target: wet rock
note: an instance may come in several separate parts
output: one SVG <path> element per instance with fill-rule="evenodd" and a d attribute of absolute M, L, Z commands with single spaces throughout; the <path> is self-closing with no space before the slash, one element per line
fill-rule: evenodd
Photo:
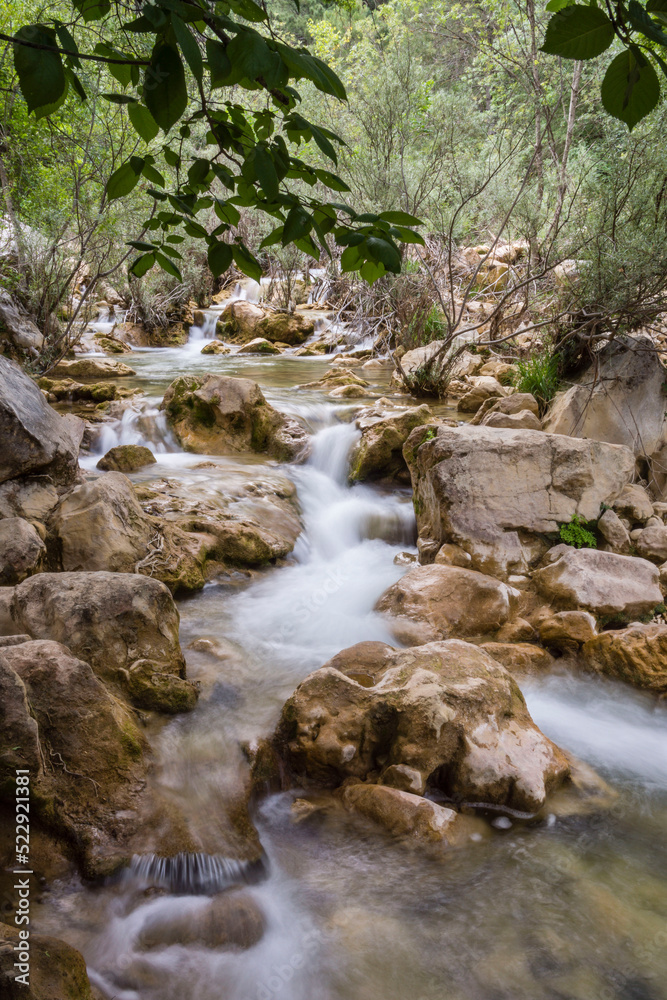
<path fill-rule="evenodd" d="M 665 371 L 652 340 L 646 336 L 636 336 L 623 342 L 617 341 L 601 351 L 596 360 L 595 372 L 589 370 L 578 383 L 565 392 L 557 394 L 545 422 L 545 431 L 624 445 L 637 457 L 648 461 L 654 486 L 661 492 L 665 485 L 663 449 L 667 447 L 667 433 L 663 389 Z"/>
<path fill-rule="evenodd" d="M 497 641 L 505 643 L 512 643 L 529 642 L 537 639 L 537 634 L 531 623 L 520 617 L 519 617 L 505 624 L 498 632 L 496 637 Z"/>
<path fill-rule="evenodd" d="M 117 856 L 118 809 L 129 806 L 145 770 L 142 761 L 144 742 L 130 711 L 108 692 L 87 663 L 74 656 L 68 647 L 56 642 L 38 640 L 0 649 L 0 681 L 5 697 L 0 710 L 3 714 L 1 766 L 3 784 L 14 777 L 13 767 L 30 767 L 33 810 L 47 829 L 56 834 L 64 832 L 74 841 L 89 870 L 105 864 L 104 857 Z M 16 737 L 26 741 L 16 745 L 11 742 Z"/>
<path fill-rule="evenodd" d="M 472 563 L 471 555 L 459 546 L 447 543 L 440 547 L 434 560 L 435 565 L 448 565 L 457 566 L 463 568 L 470 568 Z"/>
<path fill-rule="evenodd" d="M 15 585 L 41 569 L 46 550 L 44 543 L 32 524 L 21 518 L 13 517 L 0 520 L 0 586 Z"/>
<path fill-rule="evenodd" d="M 470 840 L 471 834 L 478 832 L 479 820 L 458 813 L 453 809 L 442 806 L 411 792 L 387 786 L 360 783 L 346 787 L 343 793 L 343 803 L 348 810 L 364 816 L 381 826 L 388 832 L 396 836 L 408 836 L 431 842 L 443 842 L 449 846 L 459 846 Z"/>
<path fill-rule="evenodd" d="M 644 524 L 653 515 L 653 505 L 647 493 L 642 487 L 635 484 L 628 484 L 621 492 L 611 505 L 613 509 L 619 517 L 626 518 L 633 524 Z"/>
<path fill-rule="evenodd" d="M 491 656 L 505 667 L 510 673 L 525 674 L 544 674 L 554 667 L 555 659 L 550 653 L 536 645 L 523 642 L 510 643 L 506 642 L 489 642 L 483 644 L 482 648 Z"/>
<path fill-rule="evenodd" d="M 194 377 L 180 377 L 171 384 L 166 393 L 162 405 L 170 425 L 181 445 L 185 450 L 208 454 L 223 455 L 249 451 L 264 452 L 281 461 L 293 460 L 305 453 L 307 442 L 307 432 L 297 421 L 276 411 L 265 399 L 258 385 L 250 380 L 216 375 Z"/>
<path fill-rule="evenodd" d="M 648 524 L 641 532 L 635 542 L 637 554 L 641 557 L 656 563 L 660 564 L 667 560 L 667 526 L 661 523 L 656 524 Z"/>
<path fill-rule="evenodd" d="M 500 581 L 477 572 L 449 565 L 434 564 L 415 568 L 407 573 L 384 593 L 376 605 L 376 609 L 391 616 L 390 627 L 401 640 L 417 644 L 444 638 L 482 636 L 496 631 L 516 612 L 519 593 Z"/>
<path fill-rule="evenodd" d="M 175 945 L 192 945 L 209 948 L 249 948 L 258 943 L 263 936 L 266 922 L 263 913 L 253 898 L 241 890 L 219 894 L 212 898 L 175 904 L 171 900 L 166 902 L 165 908 L 153 913 L 145 920 L 138 937 L 139 947 L 146 950 Z"/>
<path fill-rule="evenodd" d="M 156 463 L 156 458 L 149 448 L 138 445 L 120 445 L 110 449 L 97 463 L 97 468 L 101 470 L 125 473 L 130 473 L 146 466 Z"/>
<path fill-rule="evenodd" d="M 195 685 L 184 679 L 165 672 L 160 664 L 145 659 L 135 661 L 126 673 L 125 688 L 131 702 L 145 710 L 161 712 L 167 714 L 176 714 L 193 710 L 198 700 L 198 691 Z"/>
<path fill-rule="evenodd" d="M 231 349 L 220 340 L 213 340 L 205 345 L 202 349 L 200 353 L 204 355 L 215 354 L 227 354 L 231 353 Z"/>
<path fill-rule="evenodd" d="M 2 444 L 0 459 L 0 483 L 28 474 L 38 474 L 48 476 L 52 485 L 71 482 L 78 472 L 78 453 L 84 426 L 82 421 L 72 416 L 61 417 L 49 406 L 40 390 L 18 365 L 0 356 L 0 437 Z"/>
<path fill-rule="evenodd" d="M 256 354 L 273 355 L 280 354 L 281 350 L 270 341 L 262 337 L 256 337 L 246 343 L 238 349 L 237 354 Z"/>
<path fill-rule="evenodd" d="M 58 401 L 102 403 L 121 398 L 119 387 L 112 383 L 106 382 L 82 384 L 70 379 L 56 380 L 46 377 L 39 379 L 38 386 L 49 394 L 49 398 Z"/>
<path fill-rule="evenodd" d="M 138 563 L 146 554 L 154 529 L 138 503 L 129 480 L 119 472 L 109 472 L 99 478 L 76 487 L 61 503 L 54 516 L 52 529 L 57 541 L 62 569 L 66 571 L 106 571 L 124 573 L 134 573 Z"/>
<path fill-rule="evenodd" d="M 230 340 L 243 343 L 257 336 L 256 332 L 258 325 L 265 315 L 264 310 L 250 302 L 245 300 L 237 300 L 226 306 L 221 317 L 218 321 L 216 331 L 218 337 L 222 340 Z"/>
<path fill-rule="evenodd" d="M 4 607 L 0 607 L 0 623 L 5 634 L 28 634 L 36 639 L 52 640 L 67 645 L 74 655 L 90 664 L 98 678 L 128 693 L 128 671 L 137 661 L 150 660 L 165 676 L 164 701 L 165 711 L 172 711 L 173 700 L 168 689 L 171 683 L 177 695 L 182 689 L 181 681 L 185 680 L 185 664 L 178 639 L 179 615 L 171 595 L 165 584 L 141 575 L 102 572 L 88 573 L 39 573 L 10 590 L 0 591 Z M 151 689 L 150 708 L 154 707 L 154 691 Z"/>
<path fill-rule="evenodd" d="M 344 651 L 303 681 L 285 705 L 272 743 L 288 774 L 300 784 L 333 787 L 350 778 L 371 782 L 382 781 L 383 771 L 398 764 L 419 772 L 424 786 L 438 789 L 454 801 L 484 802 L 533 812 L 542 806 L 548 794 L 567 778 L 568 765 L 560 751 L 535 728 L 516 683 L 500 664 L 479 648 L 454 639 L 405 650 L 395 650 L 381 643 L 363 643 Z M 369 677 L 363 684 L 355 677 Z"/>
<path fill-rule="evenodd" d="M 632 452 L 622 447 L 535 431 L 510 430 L 502 428 L 460 426 L 455 428 L 440 425 L 426 432 L 417 427 L 404 446 L 404 455 L 411 473 L 417 522 L 422 543 L 431 542 L 437 551 L 444 542 L 458 544 L 472 556 L 473 567 L 503 579 L 512 574 L 523 574 L 540 559 L 546 549 L 541 535 L 556 531 L 576 513 L 589 521 L 598 517 L 601 503 L 617 496 L 633 475 L 634 463 Z"/>
<path fill-rule="evenodd" d="M 356 423 L 361 432 L 361 439 L 355 446 L 350 457 L 350 470 L 349 477 L 352 482 L 380 478 L 396 478 L 400 481 L 409 481 L 409 472 L 402 453 L 403 446 L 409 435 L 416 427 L 436 422 L 428 406 L 423 405 L 394 414 L 378 415 L 373 411 L 361 414 Z"/>
<path fill-rule="evenodd" d="M 7 1000 L 95 1000 L 100 995 L 92 992 L 83 957 L 79 952 L 61 940 L 50 936 L 35 934 L 31 929 L 29 940 L 29 986 L 16 982 L 16 976 L 22 973 L 13 966 L 17 959 L 17 953 L 14 949 L 22 943 L 20 932 L 26 930 L 0 922 L 0 995 Z"/>
<path fill-rule="evenodd" d="M 667 694 L 667 626 L 658 624 L 638 624 L 623 629 L 603 632 L 588 641 L 582 648 L 582 660 L 588 669 L 623 681 L 634 686 L 662 695 Z"/>
<path fill-rule="evenodd" d="M 533 579 L 539 591 L 553 602 L 569 609 L 580 608 L 598 615 L 624 614 L 632 617 L 644 615 L 662 602 L 658 570 L 653 564 L 643 559 L 590 549 L 578 549 L 562 544 L 549 550 L 545 559 L 546 565 L 534 572 Z"/>
<path fill-rule="evenodd" d="M 575 650 L 594 637 L 597 633 L 596 621 L 593 615 L 584 611 L 566 611 L 554 614 L 541 620 L 538 627 L 538 631 L 541 641 L 545 646 L 565 652 Z"/>
<path fill-rule="evenodd" d="M 256 329 L 257 335 L 273 343 L 281 342 L 291 346 L 300 346 L 315 332 L 315 320 L 310 316 L 297 312 L 290 315 L 283 313 L 271 313 L 259 322 Z"/>
<path fill-rule="evenodd" d="M 54 378 L 63 378 L 106 379 L 128 377 L 137 374 L 131 367 L 119 361 L 95 358 L 81 358 L 73 360 L 61 360 L 51 373 Z"/>
<path fill-rule="evenodd" d="M 631 542 L 629 534 L 625 526 L 613 509 L 607 509 L 599 519 L 597 523 L 598 530 L 604 539 L 609 550 L 615 552 L 623 554 L 629 553 L 631 546 Z"/>

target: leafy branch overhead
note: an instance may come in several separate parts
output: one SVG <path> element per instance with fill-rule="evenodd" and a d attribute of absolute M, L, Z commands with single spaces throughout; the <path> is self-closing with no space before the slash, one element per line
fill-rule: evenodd
<path fill-rule="evenodd" d="M 566 59 L 579 60 L 595 59 L 612 47 L 617 53 L 609 64 L 601 86 L 601 98 L 606 111 L 632 128 L 655 108 L 660 98 L 661 88 L 661 74 L 667 77 L 667 0 L 649 0 L 645 3 L 632 0 L 628 3 L 591 0 L 588 4 L 572 3 L 567 0 L 550 0 L 546 9 L 553 13 L 547 27 L 543 51 Z"/>
<path fill-rule="evenodd" d="M 139 16 L 128 20 L 128 7 L 117 0 L 72 0 L 72 21 L 67 25 L 58 20 L 23 27 L 11 37 L 20 88 L 29 110 L 42 119 L 58 110 L 72 92 L 81 102 L 86 100 L 85 62 L 104 63 L 118 86 L 104 98 L 123 107 L 143 146 L 111 175 L 106 189 L 109 201 L 127 196 L 142 180 L 157 209 L 146 222 L 146 239 L 130 244 L 139 252 L 130 269 L 139 278 L 155 265 L 179 279 L 181 231 L 206 243 L 209 267 L 218 276 L 232 265 L 257 280 L 262 275 L 261 265 L 237 232 L 241 209 L 259 209 L 274 219 L 277 226 L 261 246 L 293 244 L 316 260 L 330 252 L 329 239 L 343 247 L 342 268 L 359 272 L 369 282 L 401 268 L 401 243 L 423 242 L 414 229 L 421 221 L 406 212 L 358 214 L 344 203 L 328 201 L 322 190 L 345 192 L 350 189 L 336 173 L 304 161 L 297 155 L 301 146 L 312 142 L 335 168 L 339 137 L 298 114 L 300 95 L 293 85 L 305 80 L 333 99 L 346 101 L 345 89 L 333 70 L 305 49 L 284 44 L 272 31 L 266 11 L 253 0 L 156 0 L 141 6 Z M 197 122 L 203 124 L 206 138 L 195 155 L 185 155 L 184 146 Z M 93 22 L 100 40 L 90 52 L 76 41 Z M 214 209 L 218 224 L 212 231 L 197 217 Z M 249 99 L 246 106 L 238 103 L 239 91 L 258 92 L 265 100 Z"/>

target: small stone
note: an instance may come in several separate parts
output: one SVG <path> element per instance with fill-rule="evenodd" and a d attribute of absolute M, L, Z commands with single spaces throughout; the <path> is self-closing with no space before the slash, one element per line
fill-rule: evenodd
<path fill-rule="evenodd" d="M 627 516 L 632 523 L 645 523 L 653 513 L 653 505 L 645 490 L 636 484 L 630 484 L 625 487 L 617 498 L 612 504 L 612 509 L 620 516 Z"/>
<path fill-rule="evenodd" d="M 253 339 L 238 349 L 237 354 L 254 354 L 252 353 L 276 355 L 281 353 L 280 348 L 273 343 L 264 338 L 257 338 Z"/>
<path fill-rule="evenodd" d="M 629 533 L 616 512 L 611 509 L 607 509 L 599 519 L 597 523 L 598 530 L 602 535 L 610 549 L 615 552 L 626 553 L 630 552 L 631 541 Z"/>
<path fill-rule="evenodd" d="M 145 466 L 156 463 L 156 458 L 148 447 L 136 445 L 120 445 L 109 450 L 97 463 L 97 468 L 104 471 L 112 471 L 124 473 L 133 472 Z"/>
<path fill-rule="evenodd" d="M 597 634 L 596 621 L 593 615 L 587 612 L 579 611 L 566 611 L 557 613 L 541 621 L 538 629 L 540 638 L 544 645 L 564 651 L 573 650 L 578 648 Z"/>
<path fill-rule="evenodd" d="M 409 565 L 413 564 L 417 562 L 417 557 L 414 553 L 404 552 L 400 552 L 395 556 L 393 561 L 395 565 Z"/>
<path fill-rule="evenodd" d="M 464 568 L 470 568 L 472 561 L 471 556 L 463 549 L 459 546 L 453 544 L 445 543 L 440 548 L 434 560 L 435 564 L 440 564 L 456 566 Z"/>
<path fill-rule="evenodd" d="M 209 342 L 202 348 L 200 353 L 204 355 L 223 354 L 227 354 L 231 353 L 231 349 L 220 340 L 215 339 L 215 340 Z"/>

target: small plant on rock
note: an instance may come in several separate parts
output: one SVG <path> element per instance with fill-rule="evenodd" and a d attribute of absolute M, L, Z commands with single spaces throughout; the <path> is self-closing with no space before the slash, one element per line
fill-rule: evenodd
<path fill-rule="evenodd" d="M 560 538 L 563 543 L 579 548 L 586 547 L 597 548 L 597 541 L 595 536 L 589 528 L 587 521 L 579 515 L 574 514 L 569 522 L 561 525 L 559 532 Z"/>
<path fill-rule="evenodd" d="M 531 394 L 537 399 L 541 417 L 546 411 L 549 403 L 554 396 L 558 388 L 558 357 L 547 353 L 535 355 L 527 360 L 519 360 L 516 365 L 516 371 L 514 382 L 518 392 Z"/>

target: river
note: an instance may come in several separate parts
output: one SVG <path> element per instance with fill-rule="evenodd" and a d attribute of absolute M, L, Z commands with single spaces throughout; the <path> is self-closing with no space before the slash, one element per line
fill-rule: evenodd
<path fill-rule="evenodd" d="M 655 700 L 621 685 L 562 673 L 521 684 L 535 720 L 547 735 L 595 767 L 620 794 L 609 812 L 549 818 L 533 825 L 498 824 L 489 840 L 446 854 L 400 846 L 378 832 L 324 815 L 318 822 L 294 822 L 291 793 L 268 796 L 254 816 L 266 857 L 263 872 L 253 877 L 218 853 L 167 865 L 149 857 L 106 885 L 91 886 L 74 877 L 58 880 L 39 905 L 36 929 L 63 937 L 85 954 L 91 980 L 109 1000 L 594 1000 L 667 1000 L 667 856 L 664 849 L 667 817 L 667 713 Z M 225 477 L 239 474 L 240 460 L 202 458 L 178 452 L 156 407 L 168 383 L 179 374 L 212 371 L 257 379 L 272 405 L 305 420 L 314 436 L 312 455 L 306 465 L 278 467 L 247 458 L 247 473 L 285 474 L 296 484 L 304 526 L 292 559 L 260 573 L 232 573 L 179 603 L 183 646 L 191 679 L 201 681 L 202 697 L 194 713 L 165 722 L 151 734 L 161 788 L 187 814 L 205 842 L 216 843 L 216 826 L 224 826 L 226 792 L 237 784 L 242 759 L 239 747 L 268 734 L 297 683 L 339 650 L 364 639 L 390 640 L 389 631 L 373 609 L 378 596 L 406 570 L 394 561 L 399 552 L 417 552 L 410 492 L 346 485 L 347 455 L 357 433 L 350 419 L 356 406 L 295 385 L 319 378 L 329 363 L 322 358 L 203 356 L 195 342 L 182 350 L 140 350 L 129 359 L 149 400 L 114 424 L 102 425 L 95 455 L 82 462 L 91 476 L 98 456 L 114 443 L 147 443 L 159 461 L 132 479 L 182 478 L 193 491 L 224 489 Z M 265 914 L 266 932 L 250 949 L 228 950 L 178 944 L 148 950 L 140 944 L 141 930 L 157 916 L 196 913 L 212 890 L 248 881 L 244 890 Z M 188 647 L 200 637 L 215 641 L 225 654 L 217 659 Z M 368 377 L 376 394 L 389 391 L 387 369 Z"/>

